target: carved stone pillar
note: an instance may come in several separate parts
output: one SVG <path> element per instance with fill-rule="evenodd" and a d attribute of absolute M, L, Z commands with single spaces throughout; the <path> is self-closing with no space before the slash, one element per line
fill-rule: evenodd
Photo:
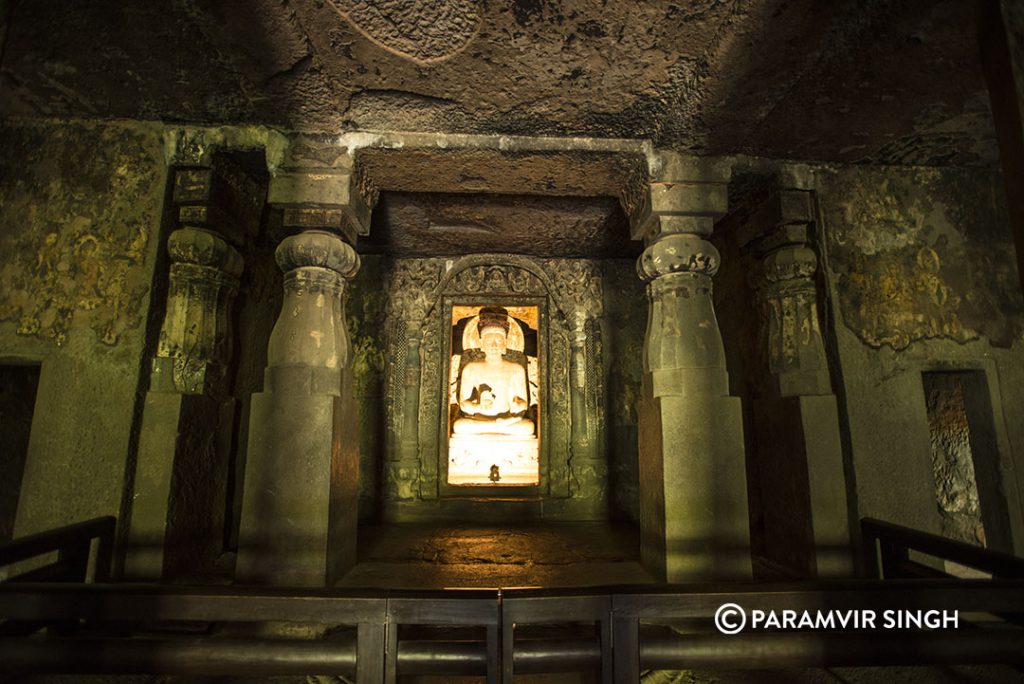
<path fill-rule="evenodd" d="M 281 210 L 285 229 L 299 233 L 283 240 L 276 252 L 277 263 L 285 274 L 283 306 L 270 338 L 263 392 L 252 396 L 236 578 L 243 583 L 300 586 L 331 585 L 355 563 L 358 510 L 359 460 L 359 414 L 354 395 L 351 347 L 345 319 L 343 294 L 346 284 L 358 271 L 360 259 L 351 245 L 368 231 L 371 211 L 376 195 L 349 156 L 334 157 L 334 166 L 319 169 L 319 155 L 305 156 L 305 145 L 287 151 L 285 165 L 271 177 L 267 201 Z"/>
<path fill-rule="evenodd" d="M 776 192 L 756 209 L 740 231 L 740 242 L 755 255 L 759 267 L 752 275 L 761 314 L 761 336 L 768 365 L 768 386 L 765 394 L 753 402 L 758 451 L 756 458 L 762 497 L 766 552 L 771 559 L 807 576 L 849 576 L 853 571 L 851 554 L 846 482 L 843 467 L 837 403 L 832 391 L 817 309 L 818 301 L 814 277 L 817 267 L 816 253 L 806 244 L 813 217 L 812 192 L 804 189 L 784 189 Z"/>
<path fill-rule="evenodd" d="M 210 570 L 222 547 L 226 503 L 228 446 L 220 426 L 231 423 L 234 401 L 227 397 L 225 372 L 231 356 L 231 309 L 243 263 L 237 251 L 212 231 L 186 227 L 172 233 L 167 242 L 171 262 L 167 304 L 143 412 L 133 493 L 125 573 L 135 579 L 155 579 L 194 576 Z"/>
<path fill-rule="evenodd" d="M 320 586 L 333 581 L 355 561 L 358 491 L 358 446 L 352 386 L 351 349 L 345 321 L 343 293 L 346 283 L 360 268 L 356 251 L 336 235 L 323 231 L 309 231 L 284 239 L 275 253 L 278 264 L 285 274 L 282 309 L 269 341 L 263 393 L 253 394 L 236 577 L 240 582 L 300 586 Z"/>
<path fill-rule="evenodd" d="M 712 277 L 719 267 L 719 253 L 708 240 L 715 217 L 726 210 L 725 192 L 729 169 L 664 153 L 653 180 L 647 205 L 633 226 L 648 245 L 637 263 L 640 277 L 648 283 L 649 314 L 644 353 L 644 373 L 638 410 L 640 459 L 641 561 L 662 580 L 670 582 L 749 577 L 751 573 L 744 451 L 740 399 L 730 396 L 723 346 L 712 302 Z"/>
<path fill-rule="evenodd" d="M 390 489 L 389 498 L 401 501 L 407 501 L 416 498 L 419 481 L 419 406 L 421 371 L 420 355 L 421 337 L 415 326 L 420 325 L 422 321 L 412 321 L 406 328 L 409 332 L 406 359 L 403 378 L 402 411 L 402 427 L 401 438 L 395 459 L 388 462 L 385 477 Z"/>

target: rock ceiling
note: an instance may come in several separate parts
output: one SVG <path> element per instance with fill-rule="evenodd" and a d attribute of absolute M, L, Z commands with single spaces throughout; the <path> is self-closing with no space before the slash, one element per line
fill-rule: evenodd
<path fill-rule="evenodd" d="M 357 128 L 513 134 L 648 138 L 658 145 L 703 154 L 743 153 L 769 157 L 825 161 L 930 164 L 989 164 L 996 159 L 993 129 L 977 48 L 975 0 L 684 0 L 653 2 L 580 0 L 204 0 L 62 0 L 58 2 L 7 2 L 0 51 L 0 116 L 121 117 L 204 123 L 257 123 L 303 130 L 339 131 Z"/>

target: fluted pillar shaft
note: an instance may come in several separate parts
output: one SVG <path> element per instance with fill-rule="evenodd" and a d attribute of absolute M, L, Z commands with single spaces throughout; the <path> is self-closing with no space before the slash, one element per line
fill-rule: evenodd
<path fill-rule="evenodd" d="M 331 232 L 312 230 L 284 239 L 275 254 L 284 275 L 283 307 L 270 337 L 264 392 L 253 395 L 236 576 L 239 582 L 297 586 L 321 586 L 333 582 L 354 562 L 358 495 L 358 435 L 351 374 L 351 348 L 346 326 L 343 295 L 347 280 L 358 271 L 359 259 L 353 248 Z"/>

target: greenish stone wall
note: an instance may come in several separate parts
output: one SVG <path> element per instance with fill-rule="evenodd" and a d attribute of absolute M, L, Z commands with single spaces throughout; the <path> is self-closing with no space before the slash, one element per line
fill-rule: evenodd
<path fill-rule="evenodd" d="M 365 255 L 359 272 L 350 284 L 346 306 L 347 322 L 352 346 L 355 395 L 360 408 L 360 441 L 359 516 L 362 521 L 378 518 L 382 488 L 382 466 L 385 455 L 384 373 L 385 369 L 385 309 L 387 297 L 383 283 L 386 259 L 378 255 Z"/>
<path fill-rule="evenodd" d="M 820 246 L 829 293 L 826 309 L 837 390 L 846 419 L 848 484 L 860 517 L 870 516 L 937 533 L 942 532 L 922 372 L 940 370 L 976 370 L 984 373 L 990 396 L 1003 490 L 1011 520 L 1013 543 L 1018 553 L 1024 548 L 1021 473 L 1024 469 L 1024 424 L 1016 418 L 1024 397 L 1024 309 L 1000 177 L 989 169 L 880 168 L 849 167 L 816 170 L 821 213 Z"/>
<path fill-rule="evenodd" d="M 603 332 L 606 380 L 606 446 L 609 462 L 610 513 L 612 517 L 639 522 L 639 490 L 637 416 L 636 403 L 640 393 L 643 347 L 648 313 L 645 286 L 637 275 L 635 262 L 631 260 L 610 259 L 603 262 L 605 328 Z"/>
<path fill-rule="evenodd" d="M 120 515 L 126 478 L 130 476 L 131 434 L 145 344 L 146 326 L 166 183 L 162 126 L 151 124 L 101 124 L 0 122 L 0 319 L 0 358 L 41 363 L 39 387 L 14 533 L 18 536 L 100 515 Z"/>

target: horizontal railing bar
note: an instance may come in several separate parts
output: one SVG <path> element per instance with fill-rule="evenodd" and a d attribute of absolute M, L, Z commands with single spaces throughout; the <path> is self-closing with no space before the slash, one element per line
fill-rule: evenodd
<path fill-rule="evenodd" d="M 6 673 L 59 674 L 144 674 L 210 675 L 354 675 L 356 663 L 355 640 L 311 641 L 297 639 L 259 640 L 216 638 L 196 639 L 39 638 L 25 639 L 0 639 L 0 658 Z"/>
<path fill-rule="evenodd" d="M 529 624 L 574 621 L 595 621 L 607 615 L 611 607 L 609 594 L 599 596 L 537 597 L 525 598 L 503 597 L 502 609 L 503 617 L 506 623 L 521 622 Z"/>
<path fill-rule="evenodd" d="M 839 666 L 1024 664 L 1020 632 L 973 630 L 880 635 L 863 633 L 828 634 L 786 633 L 729 635 L 641 636 L 638 665 L 643 669 L 770 669 Z M 357 656 L 354 638 L 329 640 L 163 639 L 90 639 L 68 638 L 0 639 L 0 659 L 8 673 L 71 674 L 260 675 L 353 675 Z M 484 675 L 487 663 L 484 642 L 402 641 L 398 644 L 397 671 L 400 675 Z M 515 641 L 514 670 L 518 674 L 592 671 L 601 668 L 600 645 L 596 639 L 533 639 Z"/>
<path fill-rule="evenodd" d="M 979 630 L 929 631 L 910 634 L 887 632 L 883 634 L 857 633 L 786 633 L 725 635 L 711 634 L 645 638 L 640 638 L 640 667 L 644 669 L 774 669 L 807 667 L 995 664 L 1024 665 L 1021 631 L 1005 631 Z"/>
<path fill-rule="evenodd" d="M 80 566 L 76 561 L 58 560 L 12 577 L 9 581 L 21 583 L 60 582 L 75 582 L 78 578 Z"/>
<path fill-rule="evenodd" d="M 397 675 L 435 675 L 452 676 L 463 675 L 470 676 L 486 674 L 487 660 L 486 645 L 484 641 L 399 640 L 398 644 L 397 665 Z"/>
<path fill-rule="evenodd" d="M 460 597 L 419 599 L 389 597 L 388 592 L 352 594 L 342 590 L 267 590 L 160 586 L 0 583 L 0 618 L 65 620 L 79 618 L 114 621 L 290 621 L 350 624 L 383 620 L 390 605 L 392 621 L 431 624 L 454 624 L 465 618 L 469 624 L 480 624 L 497 619 L 497 597 L 467 600 Z M 611 608 L 617 615 L 634 614 L 642 618 L 667 617 L 681 618 L 708 617 L 724 602 L 735 602 L 747 609 L 785 609 L 800 610 L 856 608 L 882 609 L 925 606 L 937 610 L 1024 612 L 1024 580 L 996 580 L 928 579 L 871 581 L 810 589 L 772 586 L 702 594 L 697 587 L 669 589 L 663 586 L 660 593 L 601 594 L 590 598 L 611 602 Z M 505 599 L 503 604 L 520 613 L 522 622 L 529 622 L 528 599 Z M 550 621 L 552 604 L 546 600 L 536 606 L 537 622 Z M 571 609 L 563 612 L 564 621 L 574 621 Z M 416 606 L 438 611 L 432 614 Z M 587 615 L 600 616 L 588 608 Z M 597 618 L 581 617 L 576 621 Z"/>
<path fill-rule="evenodd" d="M 589 671 L 598 671 L 601 666 L 601 645 L 597 638 L 581 639 L 532 639 L 516 640 L 514 647 L 514 673 L 519 674 L 532 674 Z"/>
<path fill-rule="evenodd" d="M 96 538 L 112 537 L 117 520 L 111 516 L 105 516 L 22 537 L 0 544 L 0 566 L 6 565 L 27 560 L 37 556 L 57 551 L 69 546 Z"/>
<path fill-rule="evenodd" d="M 287 621 L 353 624 L 360 622 L 385 622 L 387 598 L 333 596 L 321 594 L 295 595 L 219 589 L 219 593 L 170 587 L 125 587 L 121 585 L 68 585 L 11 583 L 0 585 L 0 617 L 15 620 L 59 620 L 81 618 L 100 621 L 185 621 L 236 622 Z"/>
<path fill-rule="evenodd" d="M 498 603 L 495 595 L 487 598 L 465 599 L 457 596 L 453 598 L 389 598 L 388 603 L 388 614 L 392 622 L 413 624 L 438 625 L 450 624 L 479 625 L 492 624 L 498 619 Z"/>
<path fill-rule="evenodd" d="M 892 544 L 988 572 L 1000 577 L 1024 577 L 1024 559 L 1012 555 L 887 522 L 872 518 L 865 518 L 861 520 L 863 535 L 869 540 L 876 539 L 885 543 Z"/>

